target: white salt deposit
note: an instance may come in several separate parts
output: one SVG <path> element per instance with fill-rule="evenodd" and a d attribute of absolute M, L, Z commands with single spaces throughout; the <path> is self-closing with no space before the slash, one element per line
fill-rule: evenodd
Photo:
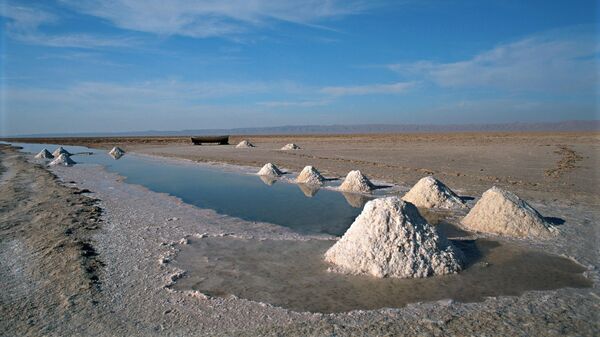
<path fill-rule="evenodd" d="M 408 193 L 406 193 L 402 199 L 411 203 L 418 207 L 429 208 L 440 208 L 449 209 L 466 207 L 466 205 L 462 199 L 442 182 L 432 176 L 428 176 L 418 181 Z"/>
<path fill-rule="evenodd" d="M 43 150 L 38 153 L 35 157 L 37 159 L 53 159 L 54 157 L 48 150 L 44 148 Z"/>
<path fill-rule="evenodd" d="M 298 183 L 302 183 L 312 185 L 322 185 L 325 180 L 325 179 L 320 173 L 320 172 L 313 167 L 311 166 L 306 166 L 301 172 L 296 179 L 297 184 Z"/>
<path fill-rule="evenodd" d="M 259 170 L 257 174 L 261 176 L 279 176 L 283 174 L 283 172 L 278 169 L 275 165 L 271 163 L 267 163 Z"/>
<path fill-rule="evenodd" d="M 289 143 L 291 144 L 287 144 L 280 149 L 282 150 L 295 150 L 302 149 L 299 146 L 293 143 Z"/>
<path fill-rule="evenodd" d="M 70 153 L 61 146 L 62 147 L 58 147 L 52 154 L 55 158 L 56 157 L 60 156 L 60 154 L 65 154 L 69 156 L 72 154 Z"/>
<path fill-rule="evenodd" d="M 49 165 L 53 166 L 56 165 L 71 166 L 75 164 L 76 164 L 76 162 L 72 160 L 68 154 L 62 153 L 58 156 L 58 157 L 49 163 Z"/>
<path fill-rule="evenodd" d="M 236 148 L 251 148 L 255 147 L 254 145 L 247 140 L 244 140 L 242 141 L 236 145 Z"/>
<path fill-rule="evenodd" d="M 371 182 L 361 171 L 357 170 L 353 170 L 348 173 L 345 179 L 338 189 L 348 192 L 367 193 L 371 192 L 375 186 Z"/>
<path fill-rule="evenodd" d="M 397 197 L 387 197 L 367 202 L 362 212 L 341 239 L 325 253 L 325 260 L 333 265 L 333 270 L 353 274 L 367 274 L 380 277 L 414 278 L 455 273 L 461 270 L 461 262 L 462 253 L 458 250 L 444 237 L 438 234 L 435 229 L 424 220 L 414 205 L 403 201 Z"/>
<path fill-rule="evenodd" d="M 494 186 L 485 192 L 473 208 L 461 222 L 466 229 L 478 232 L 489 233 L 504 235 L 515 237 L 547 237 L 557 230 L 548 223 L 540 213 L 512 192 L 506 191 Z"/>
<path fill-rule="evenodd" d="M 121 157 L 125 154 L 125 151 L 119 147 L 114 147 L 109 151 L 109 155 L 113 156 L 112 157 L 117 159 Z"/>

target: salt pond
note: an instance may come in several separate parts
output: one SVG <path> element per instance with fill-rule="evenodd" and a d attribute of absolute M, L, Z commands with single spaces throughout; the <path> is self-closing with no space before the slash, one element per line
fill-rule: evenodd
<path fill-rule="evenodd" d="M 368 198 L 355 198 L 351 205 L 340 192 L 324 189 L 306 191 L 306 186 L 300 186 L 275 180 L 266 182 L 258 176 L 240 171 L 228 170 L 216 165 L 211 165 L 160 159 L 132 154 L 127 154 L 118 160 L 113 159 L 106 151 L 77 146 L 63 146 L 66 150 L 74 154 L 73 159 L 80 165 L 96 164 L 104 166 L 108 171 L 124 176 L 127 183 L 138 184 L 156 192 L 167 193 L 181 199 L 185 202 L 203 208 L 212 209 L 219 213 L 251 221 L 267 222 L 288 227 L 301 234 L 321 234 L 342 235 L 360 212 L 362 207 Z M 51 151 L 60 145 L 54 144 L 34 144 L 12 143 L 23 148 L 24 152 L 35 154 L 45 148 Z"/>

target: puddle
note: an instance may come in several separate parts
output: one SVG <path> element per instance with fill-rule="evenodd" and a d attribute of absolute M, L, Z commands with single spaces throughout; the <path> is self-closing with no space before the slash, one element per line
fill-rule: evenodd
<path fill-rule="evenodd" d="M 185 202 L 203 208 L 212 209 L 219 213 L 250 221 L 265 222 L 288 227 L 297 232 L 304 234 L 319 234 L 342 235 L 360 212 L 367 199 L 363 196 L 346 196 L 338 192 L 325 189 L 317 189 L 307 186 L 288 183 L 249 174 L 221 170 L 217 167 L 187 163 L 180 164 L 128 153 L 116 161 L 106 151 L 77 146 L 62 146 L 71 153 L 86 153 L 72 157 L 79 165 L 92 164 L 103 165 L 109 171 L 126 177 L 125 182 L 141 185 L 155 192 L 167 193 L 180 198 Z M 52 151 L 59 145 L 45 144 L 30 144 L 14 143 L 14 145 L 23 147 L 23 151 L 34 154 L 45 148 Z"/>
<path fill-rule="evenodd" d="M 327 272 L 328 265 L 322 261 L 322 255 L 335 242 L 327 240 L 289 241 L 266 240 L 262 241 L 236 238 L 206 238 L 193 240 L 187 245 L 181 246 L 181 251 L 172 263 L 188 273 L 176 282 L 173 288 L 179 290 L 197 290 L 212 296 L 222 296 L 235 295 L 241 298 L 268 303 L 293 310 L 329 313 L 363 309 L 374 309 L 388 307 L 401 307 L 410 303 L 448 299 L 464 302 L 476 302 L 490 296 L 518 295 L 527 290 L 547 290 L 568 287 L 590 287 L 592 283 L 581 274 L 586 269 L 568 259 L 522 248 L 514 245 L 485 240 L 455 242 L 468 256 L 467 268 L 459 274 L 420 279 L 379 279 L 368 276 L 353 276 Z"/>

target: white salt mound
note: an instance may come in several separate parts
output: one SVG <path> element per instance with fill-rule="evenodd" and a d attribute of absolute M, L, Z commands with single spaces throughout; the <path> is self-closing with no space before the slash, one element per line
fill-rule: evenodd
<path fill-rule="evenodd" d="M 367 274 L 379 277 L 414 278 L 455 273 L 461 270 L 461 263 L 462 253 L 458 250 L 444 237 L 438 234 L 435 229 L 424 220 L 414 205 L 403 201 L 397 197 L 389 197 L 372 200 L 366 203 L 363 210 L 342 238 L 325 253 L 325 260 L 335 266 L 332 270 L 354 274 Z"/>
<path fill-rule="evenodd" d="M 61 146 L 62 147 L 57 148 L 52 154 L 55 158 L 56 157 L 60 156 L 60 154 L 65 154 L 69 156 L 72 154 L 70 153 Z"/>
<path fill-rule="evenodd" d="M 463 208 L 467 206 L 462 199 L 443 183 L 430 175 L 418 181 L 408 193 L 406 193 L 402 199 L 411 203 L 418 207 L 429 208 L 442 208 L 446 209 L 459 208 Z"/>
<path fill-rule="evenodd" d="M 364 193 L 368 193 L 372 191 L 375 186 L 371 182 L 361 171 L 357 170 L 353 170 L 348 173 L 345 179 L 339 188 L 340 190 L 350 192 Z"/>
<path fill-rule="evenodd" d="M 255 147 L 254 145 L 247 140 L 244 140 L 242 141 L 236 145 L 236 148 L 251 148 Z"/>
<path fill-rule="evenodd" d="M 71 166 L 77 163 L 71 159 L 70 156 L 64 153 L 62 153 L 55 159 L 49 163 L 49 165 L 54 166 L 56 165 Z"/>
<path fill-rule="evenodd" d="M 542 215 L 527 203 L 512 192 L 506 191 L 495 186 L 483 193 L 481 198 L 461 222 L 466 229 L 478 232 L 489 233 L 504 235 L 515 237 L 548 237 L 557 230 L 547 222 Z"/>
<path fill-rule="evenodd" d="M 289 143 L 291 144 L 288 144 L 282 147 L 281 150 L 295 150 L 302 149 L 299 146 L 293 143 Z"/>
<path fill-rule="evenodd" d="M 119 147 L 114 147 L 109 151 L 109 155 L 113 156 L 114 157 L 120 157 L 124 155 L 125 153 L 125 151 Z"/>
<path fill-rule="evenodd" d="M 283 174 L 283 172 L 278 169 L 275 165 L 271 163 L 267 163 L 259 170 L 257 174 L 263 176 L 279 176 Z"/>
<path fill-rule="evenodd" d="M 314 167 L 310 166 L 306 166 L 301 172 L 296 179 L 296 182 L 311 185 L 322 185 L 325 180 L 325 179 Z"/>
<path fill-rule="evenodd" d="M 37 159 L 53 159 L 54 157 L 48 150 L 44 148 L 43 150 L 38 153 L 35 157 Z"/>

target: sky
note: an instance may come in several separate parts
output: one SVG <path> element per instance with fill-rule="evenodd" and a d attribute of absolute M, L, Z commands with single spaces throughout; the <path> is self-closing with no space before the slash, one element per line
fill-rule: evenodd
<path fill-rule="evenodd" d="M 599 9 L 596 0 L 547 1 L 493 0 L 474 1 L 432 0 L 365 1 L 357 0 L 277 0 L 194 1 L 190 0 L 70 0 L 24 1 L 0 0 L 0 136 L 47 133 L 171 130 L 329 124 L 445 124 L 535 122 L 599 119 L 600 67 Z"/>

